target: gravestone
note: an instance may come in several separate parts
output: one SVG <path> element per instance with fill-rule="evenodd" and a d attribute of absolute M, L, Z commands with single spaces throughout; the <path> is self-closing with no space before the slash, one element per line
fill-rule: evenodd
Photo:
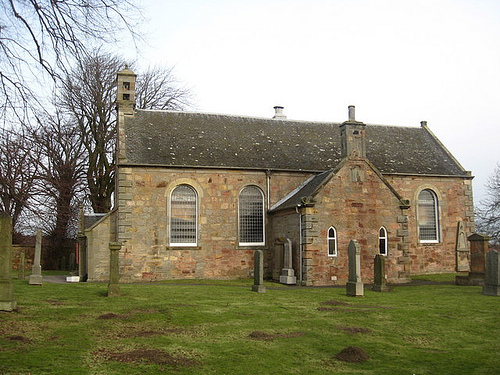
<path fill-rule="evenodd" d="M 292 241 L 287 237 L 284 244 L 284 258 L 283 256 L 284 265 L 280 277 L 280 283 L 289 285 L 296 284 L 297 280 L 292 267 Z"/>
<path fill-rule="evenodd" d="M 476 233 L 468 237 L 470 244 L 470 271 L 467 276 L 456 276 L 456 284 L 468 286 L 473 286 L 484 285 L 484 281 L 486 268 L 486 254 L 488 250 L 488 242 L 490 237 Z"/>
<path fill-rule="evenodd" d="M 20 261 L 18 271 L 18 279 L 21 280 L 25 280 L 25 275 L 26 259 L 25 250 L 22 250 L 20 254 Z"/>
<path fill-rule="evenodd" d="M 351 240 L 349 244 L 348 251 L 348 260 L 349 276 L 348 281 L 346 285 L 346 291 L 348 296 L 364 296 L 364 288 L 363 284 L 361 280 L 361 260 L 360 253 L 361 255 L 360 247 L 359 243 L 355 240 Z"/>
<path fill-rule="evenodd" d="M 456 248 L 456 272 L 467 272 L 470 270 L 469 257 L 469 250 L 467 242 L 467 237 L 464 228 L 463 222 L 459 221 L 457 225 Z"/>
<path fill-rule="evenodd" d="M 32 268 L 32 273 L 29 279 L 29 285 L 42 285 L 41 264 L 41 251 L 42 235 L 41 230 L 38 230 L 36 236 L 35 250 L 34 261 Z"/>
<path fill-rule="evenodd" d="M 254 284 L 252 287 L 252 291 L 260 293 L 262 293 L 266 292 L 266 288 L 263 284 L 263 274 L 264 270 L 263 263 L 263 254 L 262 250 L 256 250 L 254 254 Z"/>
<path fill-rule="evenodd" d="M 500 253 L 496 250 L 492 250 L 487 253 L 486 262 L 486 267 L 485 280 L 482 292 L 485 295 L 500 296 Z"/>
<path fill-rule="evenodd" d="M 11 217 L 4 213 L 0 213 L 0 311 L 12 311 L 17 308 L 17 303 L 13 296 L 14 294 L 14 290 L 12 280 L 12 222 Z"/>
<path fill-rule="evenodd" d="M 388 292 L 389 288 L 386 283 L 385 266 L 385 256 L 381 255 L 382 254 L 377 254 L 374 259 L 374 283 L 371 290 L 378 292 Z"/>
<path fill-rule="evenodd" d="M 110 265 L 109 278 L 108 291 L 107 296 L 120 296 L 119 275 L 119 251 L 123 244 L 116 242 L 109 242 L 110 258 Z"/>

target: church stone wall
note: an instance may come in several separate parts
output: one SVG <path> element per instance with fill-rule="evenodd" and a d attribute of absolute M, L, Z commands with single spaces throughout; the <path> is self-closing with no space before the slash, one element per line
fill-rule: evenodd
<path fill-rule="evenodd" d="M 238 196 L 241 189 L 248 185 L 256 185 L 261 189 L 267 203 L 267 194 L 269 190 L 271 205 L 306 179 L 308 174 L 273 173 L 269 175 L 264 171 L 231 171 L 186 169 L 178 170 L 157 168 L 121 167 L 119 172 L 118 201 L 120 215 L 118 219 L 118 240 L 124 244 L 120 252 L 121 281 L 176 279 L 181 278 L 207 278 L 218 279 L 248 277 L 252 275 L 254 250 L 260 249 L 267 253 L 274 250 L 274 238 L 270 238 L 268 227 L 266 232 L 267 238 L 265 246 L 240 247 L 238 243 Z M 172 247 L 169 243 L 169 232 L 168 203 L 171 191 L 180 184 L 190 184 L 198 193 L 198 245 L 194 247 Z"/>

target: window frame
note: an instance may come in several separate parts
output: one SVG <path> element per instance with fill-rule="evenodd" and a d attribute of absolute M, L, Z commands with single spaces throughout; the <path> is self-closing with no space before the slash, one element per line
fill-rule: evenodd
<path fill-rule="evenodd" d="M 419 243 L 428 244 L 436 243 L 440 243 L 441 239 L 440 227 L 439 212 L 439 200 L 437 195 L 435 191 L 430 188 L 425 188 L 420 190 L 417 196 L 417 217 L 418 239 Z M 424 225 L 421 221 L 424 214 L 422 211 L 425 207 L 430 207 L 430 204 L 421 202 L 421 199 L 420 197 L 423 192 L 428 192 L 432 198 L 432 209 L 434 217 L 433 227 L 435 231 L 435 238 L 431 239 L 422 239 L 422 230 Z"/>
<path fill-rule="evenodd" d="M 387 256 L 388 254 L 388 234 L 387 229 L 383 226 L 381 227 L 380 227 L 378 232 L 379 246 L 378 245 L 380 255 Z M 384 235 L 382 236 L 380 231 L 384 231 Z M 382 247 L 382 242 L 380 241 L 384 241 Z"/>
<path fill-rule="evenodd" d="M 337 231 L 335 227 L 334 226 L 330 226 L 327 231 L 327 251 L 328 257 L 337 257 L 338 255 L 338 248 L 337 235 Z M 329 251 L 331 250 L 331 241 L 333 240 L 334 247 L 334 251 L 333 252 Z M 334 237 L 330 236 L 330 233 L 331 229 L 333 232 L 333 236 Z"/>
<path fill-rule="evenodd" d="M 188 184 L 178 184 L 171 190 L 169 198 L 169 246 L 174 247 L 196 247 L 198 244 L 198 236 L 199 232 L 198 223 L 199 222 L 198 218 L 199 208 L 198 209 L 199 196 L 197 190 L 192 186 Z M 195 232 L 194 238 L 195 242 L 174 242 L 172 232 L 173 234 L 173 220 L 172 209 L 174 205 L 172 199 L 176 190 L 181 187 L 188 187 L 194 193 L 195 205 L 195 220 L 194 224 Z"/>
<path fill-rule="evenodd" d="M 237 220 L 238 224 L 238 246 L 244 247 L 257 246 L 265 246 L 266 242 L 265 213 L 265 198 L 264 193 L 261 188 L 256 185 L 245 185 L 240 191 L 238 195 L 238 216 Z M 260 199 L 259 201 L 261 205 L 262 229 L 262 241 L 256 242 L 243 242 L 242 239 L 242 203 L 242 193 L 247 189 L 254 189 L 259 193 Z"/>

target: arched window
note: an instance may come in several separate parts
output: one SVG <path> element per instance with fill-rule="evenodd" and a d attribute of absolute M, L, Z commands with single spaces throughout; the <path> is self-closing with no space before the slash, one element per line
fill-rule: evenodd
<path fill-rule="evenodd" d="M 197 246 L 197 194 L 194 188 L 188 185 L 179 185 L 172 191 L 170 201 L 170 244 L 174 246 Z"/>
<path fill-rule="evenodd" d="M 417 210 L 418 220 L 419 240 L 423 243 L 435 243 L 439 242 L 439 231 L 438 208 L 438 202 L 436 194 L 431 189 L 425 189 L 420 192 L 418 196 L 418 212 Z"/>
<path fill-rule="evenodd" d="M 328 230 L 327 238 L 328 248 L 328 256 L 337 256 L 337 235 L 336 230 L 332 225 Z"/>
<path fill-rule="evenodd" d="M 238 213 L 239 235 L 239 244 L 242 246 L 265 245 L 264 220 L 264 196 L 261 190 L 255 186 L 247 186 L 240 191 L 239 198 L 239 209 Z"/>
<path fill-rule="evenodd" d="M 379 230 L 379 254 L 383 255 L 387 255 L 387 230 L 383 227 L 382 226 Z"/>

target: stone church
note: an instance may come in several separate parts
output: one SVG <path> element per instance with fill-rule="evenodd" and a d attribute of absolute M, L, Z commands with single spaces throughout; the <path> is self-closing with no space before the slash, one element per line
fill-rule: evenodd
<path fill-rule="evenodd" d="M 274 118 L 257 118 L 231 115 L 135 109 L 135 74 L 127 68 L 118 73 L 117 108 L 118 114 L 116 188 L 114 209 L 106 215 L 88 218 L 80 234 L 80 245 L 89 281 L 108 281 L 110 243 L 121 243 L 119 255 L 121 281 L 126 282 L 189 278 L 224 279 L 250 277 L 253 272 L 254 250 L 263 250 L 266 277 L 279 280 L 284 268 L 284 251 L 291 252 L 291 268 L 285 270 L 291 281 L 303 285 L 343 285 L 348 278 L 347 247 L 353 238 L 361 245 L 361 273 L 364 283 L 373 280 L 373 261 L 376 254 L 385 255 L 387 282 L 406 282 L 415 274 L 463 271 L 468 270 L 468 247 L 464 239 L 474 231 L 472 177 L 434 135 L 424 121 L 417 127 L 407 127 L 365 124 L 355 118 L 355 107 L 348 107 L 348 120 L 340 123 L 288 120 L 280 107 L 275 107 Z"/>

